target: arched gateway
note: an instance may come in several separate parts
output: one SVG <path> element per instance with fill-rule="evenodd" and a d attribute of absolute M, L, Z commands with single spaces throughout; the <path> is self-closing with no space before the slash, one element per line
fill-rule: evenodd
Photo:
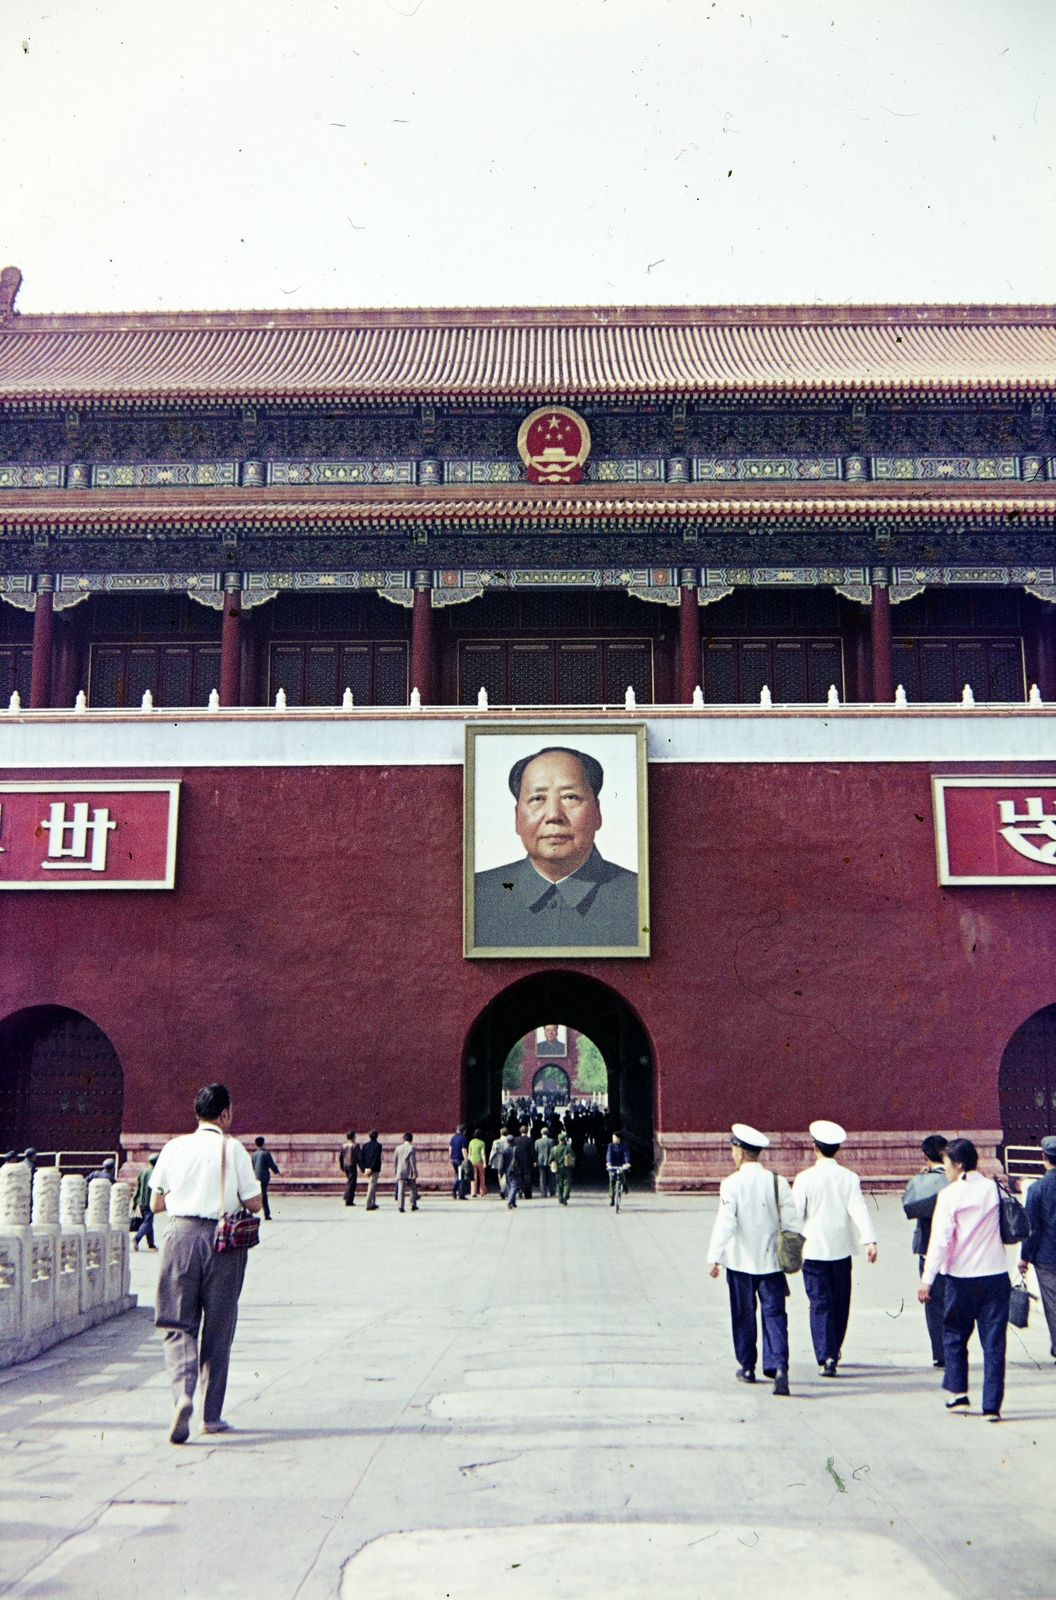
<path fill-rule="evenodd" d="M 116 1052 L 106 1033 L 82 1013 L 68 1008 L 48 1005 L 21 1009 L 0 1021 L 0 1149 L 34 1147 L 40 1150 L 79 1150 L 98 1152 L 117 1149 L 121 1130 L 124 1088 L 123 1072 Z"/>
<path fill-rule="evenodd" d="M 479 1014 L 468 1032 L 463 1054 L 463 1117 L 470 1126 L 488 1120 L 497 1127 L 502 1105 L 502 1068 L 507 1055 L 517 1040 L 536 1028 L 555 1021 L 588 1036 L 599 1048 L 608 1070 L 608 1108 L 627 1133 L 636 1169 L 646 1174 L 653 1169 L 654 1089 L 653 1051 L 641 1020 L 617 990 L 594 978 L 568 971 L 544 971 L 519 980 L 498 993 Z"/>
<path fill-rule="evenodd" d="M 1003 1053 L 999 1071 L 998 1090 L 1004 1144 L 1014 1146 L 1037 1146 L 1042 1138 L 1056 1131 L 1056 1004 L 1051 1004 L 1029 1015 L 1012 1036 Z"/>

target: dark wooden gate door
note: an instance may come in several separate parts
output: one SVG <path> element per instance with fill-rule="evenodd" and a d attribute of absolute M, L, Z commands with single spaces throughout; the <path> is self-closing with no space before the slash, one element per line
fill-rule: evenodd
<path fill-rule="evenodd" d="M 0 1021 L 0 1148 L 102 1151 L 117 1148 L 123 1113 L 123 1072 L 116 1052 L 107 1035 L 85 1015 L 67 1008 L 48 1006 L 26 1009 Z"/>
<path fill-rule="evenodd" d="M 1037 1145 L 1041 1138 L 1056 1131 L 1056 1003 L 1032 1014 L 1012 1036 L 1003 1054 L 999 1072 L 999 1100 L 1005 1145 Z"/>

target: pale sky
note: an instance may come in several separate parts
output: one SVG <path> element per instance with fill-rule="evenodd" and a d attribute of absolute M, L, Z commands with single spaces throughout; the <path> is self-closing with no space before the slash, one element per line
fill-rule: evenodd
<path fill-rule="evenodd" d="M 1056 300 L 1054 0 L 765 0 L 298 0 L 180 0 L 164 6 L 138 0 L 0 0 L 0 261 L 23 268 L 20 311 L 405 305 Z"/>

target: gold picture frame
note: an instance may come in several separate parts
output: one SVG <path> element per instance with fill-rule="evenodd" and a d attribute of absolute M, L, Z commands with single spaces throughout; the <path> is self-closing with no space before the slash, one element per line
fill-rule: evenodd
<path fill-rule="evenodd" d="M 463 953 L 466 958 L 641 958 L 650 955 L 646 723 L 608 721 L 466 723 L 464 756 Z M 546 752 L 552 759 L 526 772 L 536 785 L 566 783 L 579 820 L 561 822 L 551 817 L 540 829 L 527 816 L 528 800 L 515 801 L 510 785 L 516 764 L 533 762 Z M 570 779 L 581 778 L 587 792 L 580 802 L 571 790 Z M 562 880 L 550 870 L 567 862 L 579 862 Z M 592 761 L 602 774 L 595 794 L 588 769 Z M 556 849 L 566 853 L 556 862 L 539 853 Z M 533 864 L 527 838 L 544 870 Z M 582 919 L 583 938 L 569 937 L 578 931 Z M 602 835 L 600 848 L 594 844 L 595 833 Z"/>

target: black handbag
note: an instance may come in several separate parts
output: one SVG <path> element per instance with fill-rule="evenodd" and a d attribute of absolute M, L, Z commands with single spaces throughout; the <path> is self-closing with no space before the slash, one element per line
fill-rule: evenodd
<path fill-rule="evenodd" d="M 1009 1245 L 1024 1241 L 1029 1235 L 1031 1230 L 1028 1216 L 1022 1203 L 995 1179 L 999 1200 L 999 1214 L 1000 1236 L 1003 1243 Z"/>
<path fill-rule="evenodd" d="M 1019 1284 L 1013 1286 L 1010 1292 L 1009 1315 L 1009 1322 L 1011 1326 L 1018 1328 L 1026 1328 L 1028 1324 L 1030 1301 L 1033 1297 L 1026 1287 L 1025 1283 L 1021 1280 Z"/>

